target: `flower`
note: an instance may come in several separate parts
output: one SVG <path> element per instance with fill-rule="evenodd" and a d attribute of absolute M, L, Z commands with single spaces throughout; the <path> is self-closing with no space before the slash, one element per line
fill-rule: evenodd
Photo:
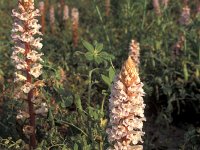
<path fill-rule="evenodd" d="M 110 0 L 105 0 L 106 13 L 107 18 L 110 14 Z"/>
<path fill-rule="evenodd" d="M 162 0 L 162 3 L 165 8 L 167 8 L 168 4 L 169 4 L 169 0 Z"/>
<path fill-rule="evenodd" d="M 16 71 L 15 74 L 15 78 L 14 82 L 21 81 L 26 81 L 27 79 L 24 75 L 18 74 Z"/>
<path fill-rule="evenodd" d="M 68 5 L 65 5 L 63 11 L 63 20 L 65 20 L 63 21 L 68 20 L 69 16 L 69 9 Z"/>
<path fill-rule="evenodd" d="M 22 119 L 26 119 L 30 117 L 30 116 L 27 112 L 19 110 L 18 115 L 17 113 L 16 119 L 19 119 L 17 120 Z"/>
<path fill-rule="evenodd" d="M 71 17 L 72 15 L 72 24 L 73 38 L 73 43 L 74 47 L 77 47 L 78 45 L 78 37 L 79 39 L 78 34 L 79 20 L 79 12 L 77 8 L 72 8 Z"/>
<path fill-rule="evenodd" d="M 55 17 L 55 12 L 54 7 L 55 6 L 51 5 L 49 13 L 50 21 L 51 31 L 53 32 L 54 31 Z"/>
<path fill-rule="evenodd" d="M 35 129 L 32 127 L 34 126 L 26 125 L 23 127 L 23 131 L 25 135 L 32 135 L 33 134 Z"/>
<path fill-rule="evenodd" d="M 191 22 L 190 13 L 190 9 L 188 5 L 187 5 L 182 8 L 182 12 L 180 17 L 179 22 L 181 25 L 189 25 Z"/>
<path fill-rule="evenodd" d="M 37 53 L 39 52 L 33 50 L 27 54 L 27 58 L 33 61 L 33 62 L 42 61 L 43 61 L 41 58 L 41 56 L 44 54 L 40 53 Z"/>
<path fill-rule="evenodd" d="M 36 71 L 39 70 L 34 67 L 35 68 L 30 68 L 30 65 L 35 66 L 28 63 L 26 58 L 31 59 L 33 64 L 34 63 L 38 61 L 43 61 L 40 57 L 44 54 L 41 54 L 33 50 L 31 50 L 32 48 L 41 49 L 43 45 L 39 42 L 43 39 L 39 38 L 34 39 L 34 35 L 38 34 L 41 35 L 41 32 L 38 30 L 42 27 L 38 24 L 38 20 L 34 18 L 38 16 L 39 16 L 39 10 L 34 10 L 34 5 L 33 0 L 19 0 L 18 7 L 18 9 L 13 9 L 12 11 L 12 15 L 14 19 L 13 27 L 11 36 L 15 44 L 16 45 L 12 48 L 13 52 L 11 58 L 12 58 L 14 63 L 15 63 L 15 68 L 21 72 L 16 72 L 15 75 L 16 79 L 14 80 L 15 82 L 20 81 L 26 81 L 26 77 L 21 74 L 26 74 L 28 67 L 34 75 L 36 78 L 41 71 Z"/>
<path fill-rule="evenodd" d="M 153 0 L 153 5 L 156 15 L 159 16 L 161 15 L 160 5 L 159 0 Z"/>
<path fill-rule="evenodd" d="M 40 1 L 39 4 L 39 8 L 41 16 L 41 22 L 42 28 L 41 26 L 42 30 L 41 28 L 43 34 L 45 31 L 45 3 L 42 1 Z"/>
<path fill-rule="evenodd" d="M 143 150 L 143 146 L 140 144 L 143 143 L 142 137 L 145 133 L 142 131 L 143 125 L 143 121 L 145 121 L 144 111 L 145 105 L 143 100 L 144 92 L 142 88 L 144 84 L 140 80 L 138 72 L 138 68 L 139 56 L 139 44 L 133 40 L 131 43 L 129 55 L 128 59 L 125 62 L 122 68 L 120 73 L 115 78 L 114 82 L 112 86 L 111 93 L 109 101 L 109 108 L 110 112 L 109 116 L 110 118 L 109 125 L 106 131 L 108 135 L 108 140 L 111 145 L 107 150 Z"/>
<path fill-rule="evenodd" d="M 29 73 L 35 77 L 36 78 L 38 78 L 42 73 L 41 68 L 42 70 L 42 65 L 38 63 L 36 64 L 34 64 L 31 68 Z"/>
<path fill-rule="evenodd" d="M 134 40 L 132 40 L 130 44 L 129 50 L 130 49 L 129 53 L 129 57 L 130 55 L 136 64 L 137 65 L 141 64 L 140 63 L 140 59 L 139 58 L 140 54 L 140 50 L 139 43 Z"/>
<path fill-rule="evenodd" d="M 28 93 L 35 87 L 30 83 L 28 82 L 24 84 L 21 88 L 22 91 L 27 94 Z"/>
<path fill-rule="evenodd" d="M 43 15 L 44 14 L 45 6 L 44 2 L 42 1 L 40 1 L 38 5 L 39 5 L 40 14 Z"/>
<path fill-rule="evenodd" d="M 41 56 L 44 54 L 35 51 L 42 48 L 41 40 L 43 39 L 37 36 L 42 34 L 40 31 L 41 25 L 38 24 L 36 17 L 40 16 L 39 10 L 34 8 L 34 0 L 18 0 L 18 9 L 12 9 L 12 15 L 14 19 L 13 27 L 11 36 L 13 41 L 15 45 L 12 49 L 13 50 L 11 58 L 12 58 L 16 69 L 15 76 L 15 82 L 21 82 L 23 86 L 21 86 L 17 96 L 23 96 L 23 100 L 27 96 L 26 102 L 28 103 L 29 113 L 28 115 L 21 111 L 20 110 L 18 116 L 17 114 L 17 119 L 24 119 L 25 117 L 29 117 L 29 125 L 23 127 L 23 131 L 26 135 L 30 136 L 30 142 L 29 146 L 31 150 L 36 148 L 36 140 L 35 129 L 36 127 L 34 111 L 35 109 L 34 103 L 32 101 L 35 97 L 39 97 L 37 92 L 37 88 L 36 84 L 38 80 L 37 78 L 41 75 L 42 71 L 42 66 L 40 63 L 42 60 Z"/>
<path fill-rule="evenodd" d="M 46 103 L 41 103 L 41 104 L 40 108 L 39 108 L 35 110 L 35 114 L 36 114 L 40 115 L 45 116 L 48 111 L 48 108 Z"/>
<path fill-rule="evenodd" d="M 41 38 L 35 38 L 37 39 L 33 39 L 30 44 L 35 48 L 39 50 L 40 49 L 43 47 L 43 44 L 39 42 L 43 39 Z"/>

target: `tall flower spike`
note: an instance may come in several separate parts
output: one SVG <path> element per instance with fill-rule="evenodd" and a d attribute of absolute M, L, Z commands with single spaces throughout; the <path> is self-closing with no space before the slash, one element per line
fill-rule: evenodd
<path fill-rule="evenodd" d="M 163 3 L 164 8 L 167 8 L 169 3 L 169 0 L 162 0 L 162 5 Z"/>
<path fill-rule="evenodd" d="M 50 22 L 51 32 L 54 33 L 55 27 L 55 10 L 53 5 L 51 5 L 50 8 L 49 14 L 50 18 Z"/>
<path fill-rule="evenodd" d="M 161 15 L 160 4 L 159 5 L 159 0 L 153 0 L 153 5 L 156 15 L 159 16 Z"/>
<path fill-rule="evenodd" d="M 140 50 L 139 43 L 134 40 L 132 40 L 130 44 L 129 50 L 130 49 L 129 53 L 129 57 L 130 55 L 131 57 L 134 61 L 137 67 L 139 66 L 140 62 L 140 57 L 139 59 L 140 55 Z"/>
<path fill-rule="evenodd" d="M 59 17 L 61 17 L 62 13 L 62 7 L 60 2 L 58 2 L 57 7 L 58 11 L 57 12 Z"/>
<path fill-rule="evenodd" d="M 197 7 L 197 15 L 196 16 L 200 15 L 200 2 Z"/>
<path fill-rule="evenodd" d="M 69 9 L 68 5 L 65 5 L 63 11 L 63 20 L 65 21 L 69 19 Z"/>
<path fill-rule="evenodd" d="M 108 140 L 111 146 L 107 150 L 143 150 L 143 146 L 140 144 L 143 143 L 142 137 L 145 133 L 142 131 L 143 125 L 143 121 L 145 121 L 144 111 L 145 105 L 143 101 L 144 92 L 143 89 L 143 84 L 140 80 L 137 67 L 133 59 L 129 56 L 125 62 L 122 68 L 120 73 L 116 77 L 112 86 L 111 95 L 109 101 L 109 107 L 110 115 L 109 113 L 110 120 L 108 128 L 106 131 L 108 135 Z"/>
<path fill-rule="evenodd" d="M 110 14 L 110 0 L 105 0 L 106 15 L 108 17 Z"/>
<path fill-rule="evenodd" d="M 44 1 L 40 1 L 39 4 L 39 8 L 41 16 L 41 20 L 42 30 L 41 28 L 43 35 L 45 31 L 45 5 Z"/>
<path fill-rule="evenodd" d="M 12 58 L 15 65 L 16 70 L 15 75 L 15 82 L 20 82 L 22 85 L 20 89 L 23 91 L 24 95 L 27 95 L 27 99 L 29 110 L 29 115 L 30 117 L 29 122 L 29 126 L 34 130 L 31 130 L 30 139 L 30 149 L 34 148 L 36 147 L 35 126 L 35 117 L 34 106 L 31 100 L 32 99 L 34 98 L 33 90 L 35 90 L 36 89 L 35 84 L 38 80 L 37 78 L 42 74 L 42 66 L 40 63 L 42 60 L 41 56 L 44 54 L 38 52 L 36 51 L 42 49 L 42 44 L 39 42 L 43 39 L 34 36 L 42 35 L 42 33 L 38 30 L 42 27 L 38 24 L 38 19 L 34 19 L 39 16 L 40 16 L 39 11 L 37 8 L 35 11 L 34 4 L 34 0 L 18 0 L 18 9 L 13 9 L 12 11 L 12 15 L 14 19 L 13 27 L 11 36 L 14 43 L 13 52 L 11 58 Z"/>
<path fill-rule="evenodd" d="M 45 9 L 46 7 L 45 11 L 49 9 L 49 0 L 45 0 Z"/>
<path fill-rule="evenodd" d="M 179 56 L 181 53 L 182 48 L 184 47 L 185 37 L 184 35 L 180 35 L 179 40 L 173 45 L 172 50 L 172 56 L 174 62 L 178 56 L 179 58 Z"/>
<path fill-rule="evenodd" d="M 71 17 L 72 15 L 72 25 L 73 39 L 73 44 L 75 48 L 78 46 L 78 37 L 79 39 L 78 34 L 79 20 L 79 12 L 77 8 L 72 8 Z"/>
<path fill-rule="evenodd" d="M 187 5 L 183 7 L 182 10 L 181 16 L 179 20 L 179 23 L 182 25 L 189 25 L 191 21 L 190 14 L 190 7 L 189 9 L 188 5 Z"/>

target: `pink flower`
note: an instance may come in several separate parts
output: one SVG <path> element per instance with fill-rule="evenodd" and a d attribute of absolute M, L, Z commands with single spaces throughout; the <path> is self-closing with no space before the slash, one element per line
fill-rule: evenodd
<path fill-rule="evenodd" d="M 186 6 L 182 8 L 182 11 L 181 16 L 179 20 L 179 23 L 182 25 L 187 25 L 191 23 L 190 14 L 190 9 L 186 4 Z"/>
<path fill-rule="evenodd" d="M 68 5 L 65 5 L 63 11 L 63 20 L 68 20 L 69 18 L 69 9 Z"/>
<path fill-rule="evenodd" d="M 111 96 L 109 100 L 109 105 L 110 115 L 109 113 L 110 120 L 108 129 L 106 131 L 108 135 L 108 140 L 112 146 L 107 149 L 110 150 L 141 150 L 143 149 L 142 145 L 138 145 L 138 143 L 142 143 L 143 141 L 141 137 L 145 134 L 142 132 L 143 122 L 145 120 L 144 111 L 145 105 L 143 100 L 144 92 L 142 88 L 143 86 L 142 82 L 141 82 L 138 74 L 138 70 L 139 54 L 139 44 L 133 41 L 132 42 L 128 59 L 123 66 L 120 73 L 115 79 L 112 88 L 111 92 Z"/>

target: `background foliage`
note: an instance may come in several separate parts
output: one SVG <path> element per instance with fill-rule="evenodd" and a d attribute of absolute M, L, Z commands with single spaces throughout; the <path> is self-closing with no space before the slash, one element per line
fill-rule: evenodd
<path fill-rule="evenodd" d="M 151 0 L 135 0 L 111 1 L 111 12 L 110 16 L 105 16 L 105 6 L 104 1 L 96 0 L 64 0 L 70 9 L 74 7 L 78 8 L 80 13 L 79 36 L 79 46 L 74 49 L 70 20 L 68 26 L 63 26 L 61 17 L 58 13 L 58 1 L 52 0 L 48 2 L 54 6 L 56 14 L 56 29 L 54 33 L 51 33 L 49 25 L 49 15 L 47 10 L 46 19 L 46 32 L 43 37 L 44 69 L 43 79 L 45 79 L 46 86 L 43 90 L 43 96 L 49 106 L 49 112 L 47 116 L 40 117 L 37 121 L 37 132 L 38 146 L 37 150 L 49 149 L 74 150 L 102 150 L 108 147 L 105 130 L 108 118 L 108 102 L 112 80 L 126 58 L 128 53 L 128 45 L 132 38 L 136 39 L 140 43 L 141 51 L 141 66 L 140 64 L 141 79 L 145 85 L 146 97 L 145 97 L 147 121 L 144 129 L 146 133 L 144 146 L 146 150 L 155 149 L 163 150 L 168 149 L 196 150 L 200 149 L 199 141 L 200 131 L 200 77 L 199 73 L 200 67 L 200 14 L 196 15 L 197 1 L 188 2 L 191 9 L 191 22 L 188 26 L 180 25 L 178 20 L 182 10 L 183 4 L 182 0 L 170 1 L 169 6 L 165 8 L 161 4 L 162 15 L 158 16 L 155 14 Z M 18 87 L 13 82 L 13 66 L 10 59 L 12 43 L 10 37 L 12 25 L 11 10 L 17 6 L 15 1 L 0 0 L 0 59 L 0 145 L 6 149 L 26 149 L 27 138 L 22 133 L 22 126 L 23 122 L 16 122 L 15 118 L 18 110 L 23 106 L 21 101 L 15 101 L 15 91 Z M 181 48 L 175 54 L 174 45 L 184 36 Z"/>

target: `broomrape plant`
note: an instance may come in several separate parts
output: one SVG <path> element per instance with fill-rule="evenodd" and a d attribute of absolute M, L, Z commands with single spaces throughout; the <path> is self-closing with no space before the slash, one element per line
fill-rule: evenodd
<path fill-rule="evenodd" d="M 49 18 L 50 22 L 51 32 L 54 33 L 55 29 L 55 10 L 53 5 L 50 6 L 49 14 Z"/>
<path fill-rule="evenodd" d="M 110 14 L 110 0 L 105 0 L 105 9 L 106 9 L 105 13 L 108 18 Z"/>
<path fill-rule="evenodd" d="M 180 17 L 179 22 L 181 25 L 189 25 L 191 22 L 190 13 L 190 9 L 188 5 L 187 5 L 182 8 L 182 12 Z"/>
<path fill-rule="evenodd" d="M 64 5 L 63 14 L 63 21 L 65 21 L 69 19 L 69 9 L 68 5 Z"/>
<path fill-rule="evenodd" d="M 111 98 L 109 99 L 110 121 L 109 126 L 107 130 L 108 136 L 108 140 L 113 147 L 109 147 L 108 150 L 142 150 L 144 146 L 137 144 L 143 142 L 142 138 L 140 137 L 144 135 L 144 132 L 142 130 L 143 125 L 143 121 L 145 121 L 144 112 L 145 105 L 143 102 L 144 91 L 143 90 L 143 84 L 140 80 L 138 72 L 139 54 L 139 45 L 136 41 L 132 41 L 130 47 L 130 51 L 128 59 L 125 62 L 118 76 L 116 76 L 111 92 Z"/>
<path fill-rule="evenodd" d="M 29 118 L 29 125 L 25 125 L 23 128 L 24 134 L 30 136 L 30 149 L 36 147 L 35 124 L 35 115 L 38 114 L 42 114 L 42 115 L 48 111 L 46 103 L 42 103 L 38 109 L 34 111 L 34 106 L 37 95 L 38 97 L 38 92 L 37 87 L 43 86 L 43 82 L 37 79 L 42 73 L 42 65 L 39 63 L 43 61 L 41 57 L 43 54 L 38 52 L 43 46 L 41 42 L 42 38 L 35 36 L 38 35 L 42 35 L 42 33 L 38 30 L 42 27 L 38 24 L 38 20 L 34 18 L 39 17 L 39 10 L 34 8 L 34 0 L 18 0 L 18 8 L 12 10 L 12 15 L 14 19 L 13 27 L 11 36 L 13 40 L 14 44 L 13 51 L 11 58 L 12 58 L 16 69 L 14 82 L 19 82 L 22 84 L 21 89 L 22 92 L 18 95 L 21 97 L 27 94 L 27 100 L 29 113 L 20 110 L 18 116 L 17 114 L 17 119 Z"/>
<path fill-rule="evenodd" d="M 78 45 L 78 41 L 79 37 L 78 33 L 79 23 L 79 12 L 77 8 L 72 8 L 71 14 L 72 20 L 72 25 L 73 39 L 73 46 L 76 48 Z"/>
<path fill-rule="evenodd" d="M 42 30 L 41 28 L 43 35 L 45 31 L 45 3 L 42 1 L 40 1 L 39 4 L 39 8 L 41 16 L 41 20 Z"/>
<path fill-rule="evenodd" d="M 156 15 L 159 16 L 161 15 L 160 5 L 159 0 L 153 0 L 153 5 L 155 12 Z"/>

